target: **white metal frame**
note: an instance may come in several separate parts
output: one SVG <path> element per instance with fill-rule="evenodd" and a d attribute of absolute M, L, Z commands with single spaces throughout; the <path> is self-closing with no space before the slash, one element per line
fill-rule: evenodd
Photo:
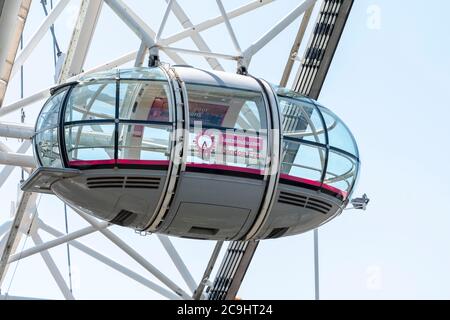
<path fill-rule="evenodd" d="M 245 50 L 241 48 L 236 31 L 231 24 L 233 19 L 258 9 L 274 1 L 272 0 L 254 0 L 238 8 L 227 12 L 222 0 L 215 0 L 221 14 L 197 24 L 193 24 L 177 0 L 166 0 L 167 6 L 161 23 L 156 32 L 122 0 L 82 0 L 78 17 L 58 80 L 59 83 L 74 81 L 87 74 L 114 68 L 134 60 L 137 67 L 143 65 L 147 54 L 157 56 L 161 50 L 176 64 L 186 64 L 183 55 L 198 55 L 204 58 L 213 70 L 225 70 L 219 61 L 223 59 L 236 61 L 238 72 L 246 73 L 254 56 L 286 28 L 306 12 L 310 13 L 317 0 L 304 0 L 282 19 Z M 40 254 L 59 288 L 63 297 L 67 299 L 74 299 L 74 294 L 70 291 L 48 249 L 67 243 L 112 268 L 169 299 L 199 299 L 204 297 L 203 292 L 224 242 L 217 243 L 201 280 L 198 284 L 168 236 L 157 235 L 159 239 L 185 283 L 188 291 L 183 289 L 109 229 L 110 223 L 100 222 L 75 208 L 71 208 L 88 223 L 88 227 L 66 234 L 52 227 L 40 219 L 37 212 L 37 195 L 25 192 L 20 198 L 13 221 L 7 222 L 0 227 L 0 286 L 10 264 L 35 254 Z M 103 2 L 141 39 L 140 49 L 83 72 L 84 64 L 102 8 Z M 0 165 L 6 165 L 0 172 L 0 188 L 8 178 L 15 167 L 23 167 L 29 174 L 35 166 L 34 158 L 26 153 L 34 133 L 34 127 L 30 125 L 0 122 L 0 137 L 25 140 L 16 153 L 0 142 Z M 80 242 L 80 237 L 99 232 L 162 283 L 162 286 L 118 263 Z M 43 21 L 26 45 L 16 56 L 11 72 L 11 78 L 15 76 L 68 4 L 70 0 L 59 0 L 54 8 Z M 200 33 L 223 23 L 228 33 L 234 53 L 213 52 Z M 0 108 L 0 118 L 49 97 L 51 88 L 46 88 L 25 98 Z M 170 14 L 174 14 L 184 29 L 164 38 L 164 32 Z M 31 238 L 35 246 L 18 253 L 18 244 L 24 235 Z M 181 48 L 171 45 L 186 38 L 191 38 L 197 48 Z M 44 243 L 39 233 L 41 230 L 56 238 Z M 0 46 L 10 46 L 12 37 L 0 38 Z M 18 6 L 21 0 L 7 0 Z M 13 28 L 13 23 L 9 21 L 9 28 Z"/>

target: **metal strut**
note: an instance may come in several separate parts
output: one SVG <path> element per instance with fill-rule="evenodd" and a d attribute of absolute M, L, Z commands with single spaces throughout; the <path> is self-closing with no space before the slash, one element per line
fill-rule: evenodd
<path fill-rule="evenodd" d="M 342 34 L 353 4 L 354 0 L 324 0 L 313 32 L 307 48 L 304 54 L 300 68 L 294 82 L 293 89 L 298 92 L 308 96 L 314 99 L 318 98 Z M 252 241 L 246 242 L 234 241 L 230 243 L 210 292 L 209 297 L 210 300 L 230 300 L 235 298 L 258 246 L 259 241 Z M 318 297 L 318 275 L 316 269 L 316 297 Z M 290 74 L 289 67 L 288 73 L 283 76 L 285 84 Z M 298 50 L 299 43 L 294 43 L 293 51 Z M 317 268 L 318 262 L 318 256 L 317 253 L 315 259 Z M 303 32 L 302 26 L 298 32 Z M 302 37 L 298 35 L 297 40 Z"/>

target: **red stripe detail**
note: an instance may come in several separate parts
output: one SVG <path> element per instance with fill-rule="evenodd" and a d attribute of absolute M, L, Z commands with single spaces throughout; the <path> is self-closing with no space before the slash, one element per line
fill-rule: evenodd
<path fill-rule="evenodd" d="M 263 171 L 259 169 L 246 168 L 230 166 L 225 165 L 209 164 L 188 163 L 187 162 L 187 167 L 199 168 L 208 169 L 239 172 L 259 175 L 263 175 Z"/>
<path fill-rule="evenodd" d="M 114 159 L 111 159 L 107 160 L 83 160 L 69 161 L 69 166 L 86 166 L 105 165 L 113 165 L 115 164 L 115 160 Z"/>
<path fill-rule="evenodd" d="M 346 200 L 348 196 L 348 192 L 344 191 L 329 185 L 323 183 L 322 188 L 329 190 L 342 196 L 344 201 L 345 200 Z"/>
<path fill-rule="evenodd" d="M 308 179 L 298 177 L 285 174 L 281 174 L 279 178 L 284 179 L 297 182 L 314 186 L 319 187 L 321 187 L 322 184 L 320 182 Z"/>
<path fill-rule="evenodd" d="M 284 179 L 301 183 L 323 188 L 342 196 L 344 200 L 347 198 L 348 194 L 347 192 L 326 184 L 321 184 L 320 182 L 308 179 L 298 177 L 285 174 L 281 174 L 279 178 Z"/>
<path fill-rule="evenodd" d="M 116 164 L 128 165 L 143 165 L 156 166 L 156 165 L 160 166 L 165 165 L 163 166 L 168 166 L 170 162 L 167 160 L 137 160 L 123 159 L 119 159 Z M 69 165 L 72 166 L 85 166 L 106 165 L 115 165 L 116 163 L 115 160 L 111 159 L 109 160 L 83 160 L 69 161 Z"/>
<path fill-rule="evenodd" d="M 118 159 L 117 162 L 118 164 L 127 165 L 139 165 L 158 166 L 168 166 L 170 162 L 169 160 L 141 160 L 123 159 Z"/>

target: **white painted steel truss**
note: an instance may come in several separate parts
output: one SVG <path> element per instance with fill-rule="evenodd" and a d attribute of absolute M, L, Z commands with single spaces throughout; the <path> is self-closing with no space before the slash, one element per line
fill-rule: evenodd
<path fill-rule="evenodd" d="M 314 6 L 318 0 L 302 0 L 283 18 L 270 28 L 262 26 L 253 30 L 236 30 L 233 26 L 233 19 L 259 9 L 273 2 L 273 0 L 253 0 L 231 11 L 226 11 L 223 0 L 208 0 L 216 2 L 220 15 L 195 24 L 191 21 L 182 7 L 176 0 L 166 0 L 167 4 L 166 10 L 162 13 L 162 21 L 156 31 L 122 0 L 81 0 L 80 8 L 69 46 L 65 49 L 62 63 L 55 78 L 58 84 L 73 81 L 84 75 L 117 67 L 135 60 L 135 66 L 143 65 L 147 56 L 156 64 L 161 50 L 176 64 L 185 64 L 185 58 L 190 55 L 202 56 L 211 68 L 217 70 L 224 70 L 220 60 L 231 60 L 236 62 L 236 70 L 244 74 L 251 69 L 252 58 L 264 47 L 296 20 L 303 16 L 299 35 L 295 41 L 301 41 Z M 68 244 L 100 262 L 168 299 L 199 299 L 204 297 L 204 291 L 223 243 L 217 243 L 204 273 L 199 277 L 200 281 L 196 281 L 170 239 L 162 234 L 157 236 L 184 282 L 183 286 L 179 286 L 168 276 L 152 264 L 111 230 L 111 225 L 106 222 L 100 222 L 75 208 L 72 209 L 88 223 L 87 227 L 68 233 L 56 229 L 40 218 L 38 207 L 38 195 L 19 192 L 18 200 L 13 209 L 12 220 L 0 225 L 0 286 L 12 264 L 28 257 L 39 254 L 50 272 L 64 298 L 69 299 L 75 298 L 61 271 L 50 254 L 49 249 Z M 84 65 L 102 9 L 106 5 L 140 38 L 141 44 L 139 49 L 85 71 Z M 15 77 L 19 76 L 22 67 L 69 4 L 69 0 L 55 0 L 55 6 L 43 20 L 30 39 L 25 39 L 24 47 L 15 56 L 13 63 L 7 61 L 8 48 L 18 46 L 18 37 L 0 37 L 0 75 L 7 68 L 8 78 L 1 80 L 4 87 Z M 0 187 L 9 179 L 15 167 L 21 167 L 26 173 L 31 173 L 35 165 L 33 157 L 27 154 L 31 144 L 30 140 L 34 134 L 34 126 L 20 123 L 9 123 L 0 119 L 0 137 L 23 141 L 16 152 L 4 143 L 0 143 Z M 99 232 L 156 279 L 158 283 L 149 280 L 147 275 L 138 273 L 80 242 L 80 238 Z M 39 91 L 15 102 L 1 106 L 4 96 L 0 90 L 0 118 L 50 97 L 50 87 L 45 87 Z M 202 35 L 202 32 L 223 24 L 227 32 L 230 46 L 230 53 L 212 51 Z M 24 6 L 29 8 L 31 1 L 19 0 L 7 0 L 10 6 L 3 11 L 1 21 L 12 34 L 20 27 L 11 16 L 24 20 Z M 266 31 L 247 48 L 243 48 L 238 39 L 239 32 L 252 32 L 261 29 Z M 182 26 L 182 30 L 164 38 L 170 15 L 174 16 Z M 27 249 L 19 250 L 19 244 L 24 241 L 24 237 L 29 238 L 35 245 Z M 176 43 L 189 38 L 195 46 L 191 48 L 179 48 Z M 291 56 L 288 65 L 288 73 L 283 76 L 284 85 L 290 75 L 295 57 Z M 53 236 L 53 240 L 43 241 L 40 232 Z M 8 298 L 8 292 L 1 292 L 0 299 Z M 7 21 L 3 21 L 5 15 L 9 15 Z M 293 5 L 286 1 L 284 5 L 289 6 Z"/>

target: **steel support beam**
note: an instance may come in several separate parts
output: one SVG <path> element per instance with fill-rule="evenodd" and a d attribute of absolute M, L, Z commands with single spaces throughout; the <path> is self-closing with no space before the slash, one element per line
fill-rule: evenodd
<path fill-rule="evenodd" d="M 58 82 L 61 83 L 65 82 L 69 78 L 81 73 L 85 62 L 96 27 L 102 9 L 103 1 L 101 0 L 83 0 L 81 4 L 79 13 L 68 49 Z"/>
<path fill-rule="evenodd" d="M 156 277 L 159 280 L 172 290 L 178 295 L 184 299 L 189 300 L 193 298 L 189 295 L 165 275 L 155 267 L 131 247 L 123 241 L 117 236 L 109 230 L 99 230 L 102 234 L 122 250 L 126 253 L 134 260 Z M 97 227 L 100 224 L 95 219 L 88 215 L 80 211 L 75 208 L 71 208 L 76 212 L 85 220 L 92 225 Z"/>
<path fill-rule="evenodd" d="M 21 226 L 22 221 L 26 213 L 29 208 L 29 200 L 33 198 L 32 193 L 28 192 L 24 192 L 21 196 L 11 228 L 7 238 L 6 244 L 3 251 L 0 254 L 0 286 L 4 278 L 7 268 L 9 257 L 14 251 L 17 246 L 20 239 L 19 234 L 19 230 Z"/>
<path fill-rule="evenodd" d="M 315 300 L 319 300 L 320 298 L 320 293 L 319 264 L 319 236 L 318 229 L 314 229 L 314 264 L 315 284 Z"/>
<path fill-rule="evenodd" d="M 232 241 L 229 246 L 220 266 L 208 298 L 210 300 L 234 300 L 255 252 L 260 241 Z"/>
<path fill-rule="evenodd" d="M 286 87 L 290 77 L 294 64 L 298 57 L 298 52 L 303 41 L 304 35 L 309 24 L 310 19 L 314 8 L 314 4 L 306 11 L 303 17 L 295 40 L 292 48 L 290 52 L 288 60 L 284 70 L 282 78 L 280 82 L 280 86 Z"/>
<path fill-rule="evenodd" d="M 16 123 L 0 122 L 0 137 L 12 138 L 24 140 L 31 140 L 34 135 L 35 131 L 33 125 L 22 124 Z"/>
<path fill-rule="evenodd" d="M 49 14 L 35 33 L 22 51 L 18 55 L 15 61 L 11 72 L 11 76 L 14 76 L 20 69 L 20 68 L 25 62 L 53 24 L 71 0 L 60 0 L 54 8 Z"/>
<path fill-rule="evenodd" d="M 194 293 L 196 287 L 196 283 L 181 257 L 173 245 L 171 241 L 168 236 L 164 235 L 158 235 L 158 238 L 169 255 L 175 266 L 192 293 Z"/>
<path fill-rule="evenodd" d="M 36 164 L 33 156 L 15 153 L 7 152 L 0 152 L 0 165 L 14 166 L 30 168 L 35 168 Z"/>
<path fill-rule="evenodd" d="M 48 251 L 41 251 L 40 254 L 50 272 L 56 283 L 61 292 L 66 300 L 73 300 L 75 299 L 72 293 L 68 287 L 56 264 Z M 31 237 L 36 246 L 40 246 L 44 244 L 40 236 L 36 233 L 32 233 Z"/>
<path fill-rule="evenodd" d="M 354 0 L 324 0 L 316 25 L 310 39 L 308 47 L 302 60 L 302 64 L 296 77 L 293 89 L 298 92 L 317 100 L 332 62 L 335 53 L 351 10 Z"/>
<path fill-rule="evenodd" d="M 144 63 L 145 57 L 146 53 L 147 55 L 148 48 L 143 41 L 141 44 L 136 56 L 135 60 L 134 67 L 142 67 Z"/>
<path fill-rule="evenodd" d="M 172 9 L 174 14 L 181 24 L 183 28 L 187 29 L 195 27 L 194 26 L 190 19 L 176 0 L 173 0 Z M 199 32 L 194 32 L 190 37 L 199 50 L 206 52 L 211 52 L 209 47 L 202 37 Z M 211 57 L 205 56 L 206 60 L 212 69 L 215 70 L 224 71 L 224 70 L 219 61 L 215 57 Z M 166 0 L 167 2 L 172 0 Z"/>
<path fill-rule="evenodd" d="M 2 1 L 1 5 L 0 24 L 0 45 L 0 107 L 2 106 L 3 102 L 11 75 L 12 68 L 15 60 L 20 43 L 21 38 L 31 4 L 31 0 L 9 0 L 7 1 Z"/>
<path fill-rule="evenodd" d="M 0 188 L 1 188 L 8 178 L 13 171 L 13 170 L 17 168 L 16 166 L 5 166 L 0 173 Z M 19 148 L 17 151 L 18 154 L 22 154 L 26 152 L 29 148 L 31 145 L 31 141 L 25 141 Z M 0 151 L 2 151 L 11 152 L 8 147 L 1 142 L 0 143 Z M 32 171 L 30 168 L 22 167 L 26 172 L 30 174 Z"/>
<path fill-rule="evenodd" d="M 226 26 L 230 37 L 232 41 L 233 45 L 235 49 L 239 55 L 243 52 L 242 51 L 235 33 L 229 19 L 222 2 L 221 0 L 216 0 L 218 6 L 225 23 Z"/>
<path fill-rule="evenodd" d="M 49 97 L 50 97 L 50 88 L 47 88 L 28 97 L 23 99 L 21 99 L 7 106 L 0 108 L 0 117 L 15 111 L 19 110 L 24 107 L 41 100 L 43 100 Z"/>
<path fill-rule="evenodd" d="M 207 266 L 203 275 L 200 283 L 196 290 L 195 290 L 193 295 L 193 299 L 198 300 L 202 298 L 204 290 L 208 282 L 210 277 L 221 250 L 224 242 L 222 241 L 218 241 L 215 246 Z"/>
<path fill-rule="evenodd" d="M 168 4 L 166 9 L 161 23 L 157 33 L 155 41 L 158 42 L 161 37 L 163 33 L 169 16 L 171 11 L 172 11 L 172 7 L 174 2 L 174 0 L 168 0 Z"/>
<path fill-rule="evenodd" d="M 256 41 L 246 49 L 243 53 L 243 60 L 247 65 L 244 67 L 248 67 L 248 64 L 254 55 L 264 47 L 285 29 L 302 14 L 308 10 L 318 0 L 306 0 L 300 4 L 285 17 Z"/>
<path fill-rule="evenodd" d="M 222 15 L 203 22 L 171 36 L 165 39 L 161 39 L 159 44 L 163 46 L 167 46 L 173 43 L 195 35 L 196 34 L 216 26 L 224 22 L 224 17 Z M 34 94 L 24 99 L 22 99 L 0 109 L 0 116 L 2 116 L 18 110 L 35 102 L 46 99 L 50 96 L 50 87 Z M 137 57 L 137 51 L 133 51 L 117 59 L 111 61 L 103 65 L 93 68 L 67 80 L 68 82 L 72 81 L 76 81 L 79 77 L 96 72 L 99 72 L 114 68 L 133 60 Z M 274 1 L 275 0 L 257 0 L 226 13 L 230 20 L 231 19 L 235 18 L 264 6 Z M 148 32 L 151 36 L 155 36 L 155 32 L 152 30 L 127 7 L 125 6 L 128 10 L 130 15 L 139 19 L 144 31 Z M 185 64 L 185 63 L 180 56 L 168 50 L 167 54 L 177 63 L 181 64 Z M 218 66 L 216 70 L 220 70 Z"/>
<path fill-rule="evenodd" d="M 169 299 L 178 300 L 181 298 L 179 296 L 149 280 L 109 258 L 101 254 L 76 240 L 72 240 L 68 243 L 82 252 L 103 263 L 111 268 L 132 279 L 146 287 Z M 57 230 L 47 225 L 43 222 L 39 220 L 39 227 L 44 231 L 56 237 L 61 237 L 65 235 Z"/>
<path fill-rule="evenodd" d="M 0 117 L 18 110 L 22 108 L 30 105 L 36 102 L 46 99 L 50 97 L 50 91 L 52 87 L 50 87 L 36 93 L 26 98 L 17 101 L 0 109 Z M 101 65 L 95 67 L 73 77 L 67 79 L 67 82 L 76 81 L 80 78 L 87 75 L 97 72 L 105 71 L 110 69 L 115 68 L 128 62 L 136 58 L 137 52 L 133 51 L 118 58 Z"/>
<path fill-rule="evenodd" d="M 294 84 L 294 90 L 311 97 L 317 99 L 324 82 L 338 44 L 342 34 L 354 0 L 324 0 L 322 6 L 321 10 L 308 46 L 305 52 L 303 61 Z M 209 299 L 232 299 L 236 296 L 259 242 L 247 243 L 231 242 L 215 280 Z M 315 252 L 315 283 L 316 297 L 319 297 L 318 254 L 318 233 L 315 232 L 314 240 Z M 265 42 L 261 40 L 269 35 L 267 34 L 257 42 Z"/>
<path fill-rule="evenodd" d="M 234 56 L 226 54 L 218 53 L 207 51 L 190 50 L 190 49 L 179 48 L 162 46 L 160 48 L 166 52 L 176 52 L 188 54 L 192 55 L 196 55 L 204 57 L 211 57 L 237 61 L 239 58 L 238 56 Z"/>
<path fill-rule="evenodd" d="M 104 0 L 109 6 L 124 23 L 142 40 L 148 48 L 153 48 L 156 44 L 155 40 L 156 34 L 146 23 L 121 0 Z M 180 56 L 175 53 L 170 53 L 170 52 L 166 54 L 176 63 L 179 64 L 187 64 Z"/>
<path fill-rule="evenodd" d="M 15 254 L 8 259 L 8 263 L 12 263 L 17 261 L 31 256 L 42 252 L 74 240 L 93 233 L 97 231 L 105 229 L 111 225 L 107 222 L 103 222 L 98 224 L 98 226 L 90 226 L 60 237 L 56 239 L 49 241 L 45 243 L 41 243 L 34 247 Z"/>
<path fill-rule="evenodd" d="M 161 39 L 160 44 L 163 45 L 169 45 L 175 42 L 180 41 L 188 37 L 192 37 L 196 34 L 216 26 L 224 22 L 224 19 L 222 15 L 213 18 L 205 21 L 199 24 L 193 26 L 181 32 L 172 35 L 164 39 Z M 249 3 L 245 5 L 231 11 L 227 13 L 228 18 L 231 19 L 235 18 L 259 8 L 268 4 L 275 0 L 257 0 Z"/>
<path fill-rule="evenodd" d="M 224 22 L 223 16 L 220 16 L 206 21 L 173 35 L 166 39 L 161 39 L 159 44 L 166 46 L 189 37 L 193 37 L 200 32 L 211 28 Z M 0 109 L 0 116 L 2 116 L 18 110 L 35 102 L 46 99 L 50 96 L 50 87 L 34 94 L 24 99 L 22 99 Z M 114 68 L 133 60 L 136 59 L 138 52 L 134 51 L 100 66 L 93 68 L 78 75 L 70 78 L 66 81 L 75 81 L 82 76 L 93 73 L 103 71 Z M 229 19 L 235 18 L 259 8 L 274 1 L 275 0 L 257 0 L 226 13 Z M 181 64 L 185 64 L 185 63 L 180 56 L 168 50 L 167 54 L 177 63 Z M 140 21 L 145 27 L 145 31 L 151 35 L 155 36 L 154 31 L 149 28 L 141 19 Z M 133 16 L 137 17 L 133 12 L 128 12 Z M 214 67 L 215 69 L 220 70 L 219 65 Z M 219 54 L 220 57 L 230 58 L 226 55 L 222 56 Z M 209 50 L 204 50 L 206 54 Z M 213 62 L 213 60 L 208 61 Z"/>

